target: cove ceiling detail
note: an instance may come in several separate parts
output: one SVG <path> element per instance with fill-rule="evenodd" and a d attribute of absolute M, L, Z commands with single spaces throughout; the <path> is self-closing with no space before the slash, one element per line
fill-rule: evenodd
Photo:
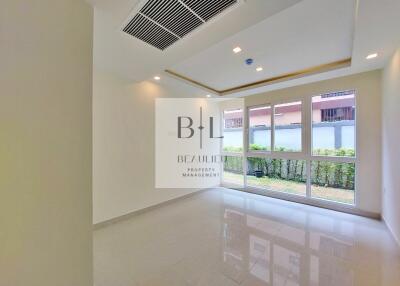
<path fill-rule="evenodd" d="M 238 3 L 238 0 L 148 0 L 144 5 L 128 22 L 122 31 L 160 50 L 164 50 L 225 10 L 233 5 Z"/>

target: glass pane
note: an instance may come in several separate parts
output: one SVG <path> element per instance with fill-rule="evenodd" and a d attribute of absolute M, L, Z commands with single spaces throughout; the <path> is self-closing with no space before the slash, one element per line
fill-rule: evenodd
<path fill-rule="evenodd" d="M 325 94 L 318 96 L 314 96 L 312 100 L 312 106 L 313 134 L 312 138 L 313 154 L 315 155 L 330 156 L 340 156 L 355 157 L 355 91 L 344 91 L 344 92 L 340 92 Z"/>
<path fill-rule="evenodd" d="M 264 106 L 262 107 L 257 107 L 249 109 L 249 151 L 269 151 L 271 148 L 271 106 Z"/>
<path fill-rule="evenodd" d="M 274 109 L 275 139 L 275 151 L 297 152 L 302 150 L 302 102 L 293 102 L 284 104 L 276 105 Z"/>
<path fill-rule="evenodd" d="M 249 157 L 247 160 L 247 185 L 255 187 L 264 188 L 269 190 L 282 192 L 305 196 L 306 194 L 306 182 L 307 178 L 306 169 L 306 162 L 303 160 L 279 159 L 262 158 L 254 157 Z"/>
<path fill-rule="evenodd" d="M 225 183 L 241 186 L 243 187 L 244 183 L 243 168 L 243 157 L 231 156 L 223 156 L 223 183 Z"/>
<path fill-rule="evenodd" d="M 312 185 L 311 192 L 312 197 L 316 198 L 320 198 L 337 202 L 349 204 L 354 204 L 355 192 L 355 163 L 343 163 L 324 161 L 313 161 L 311 167 L 311 181 Z"/>
<path fill-rule="evenodd" d="M 227 152 L 241 152 L 243 149 L 243 112 L 241 108 L 236 110 L 228 110 L 224 111 L 224 120 L 223 137 L 224 135 L 223 144 L 223 150 Z"/>

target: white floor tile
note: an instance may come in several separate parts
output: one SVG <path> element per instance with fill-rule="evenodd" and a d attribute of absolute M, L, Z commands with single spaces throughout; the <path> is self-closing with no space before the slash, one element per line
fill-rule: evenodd
<path fill-rule="evenodd" d="M 200 193 L 196 195 L 100 229 L 94 232 L 94 275 L 96 286 L 119 286 L 198 285 L 217 286 L 244 285 L 250 286 L 265 285 L 302 285 L 306 286 L 321 285 L 325 286 L 330 285 L 352 286 L 357 285 L 392 286 L 400 286 L 400 257 L 399 250 L 383 223 L 374 220 L 274 199 L 227 189 L 220 188 Z"/>

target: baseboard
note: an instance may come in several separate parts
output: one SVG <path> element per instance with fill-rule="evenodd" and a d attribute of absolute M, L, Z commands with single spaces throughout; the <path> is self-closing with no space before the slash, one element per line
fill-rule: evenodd
<path fill-rule="evenodd" d="M 400 240 L 395 234 L 391 226 L 387 222 L 384 216 L 382 214 L 382 219 L 388 229 L 394 240 L 397 244 L 400 250 Z"/>
<path fill-rule="evenodd" d="M 133 217 L 153 210 L 157 208 L 171 204 L 184 199 L 188 198 L 205 191 L 212 189 L 213 188 L 208 188 L 206 189 L 201 189 L 182 196 L 177 197 L 154 205 L 149 206 L 145 208 L 133 211 L 128 213 L 108 220 L 93 224 L 93 229 L 96 230 L 119 222 Z"/>

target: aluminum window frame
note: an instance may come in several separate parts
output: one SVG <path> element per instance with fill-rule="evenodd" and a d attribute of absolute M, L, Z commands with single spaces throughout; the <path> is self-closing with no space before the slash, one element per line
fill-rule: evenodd
<path fill-rule="evenodd" d="M 243 145 L 242 152 L 224 152 L 222 148 L 221 154 L 224 156 L 234 156 L 243 158 L 243 187 L 238 189 L 248 192 L 255 193 L 311 205 L 352 213 L 356 213 L 359 211 L 358 172 L 359 166 L 357 154 L 357 133 L 358 115 L 357 92 L 355 88 L 347 90 L 354 90 L 355 104 L 354 144 L 355 150 L 355 157 L 326 156 L 313 155 L 313 124 L 312 119 L 313 115 L 312 98 L 326 93 L 321 93 L 318 95 L 311 95 L 300 97 L 295 96 L 290 99 L 285 99 L 271 100 L 261 104 L 245 106 L 242 108 L 243 120 L 242 134 L 243 136 Z M 269 159 L 281 159 L 304 160 L 306 163 L 306 173 L 307 177 L 306 184 L 306 196 L 302 196 L 259 187 L 248 186 L 247 181 L 248 157 L 255 157 Z M 354 204 L 349 204 L 321 198 L 312 197 L 311 165 L 313 161 L 327 161 L 337 163 L 355 163 Z M 275 106 L 281 104 L 290 103 L 292 102 L 301 102 L 301 116 L 302 120 L 301 125 L 302 130 L 301 151 L 288 152 L 275 150 Z M 260 107 L 271 107 L 271 151 L 263 150 L 249 151 L 249 135 L 250 109 Z M 225 185 L 222 176 L 221 185 Z M 227 110 L 231 109 L 223 109 L 222 114 Z M 222 173 L 223 175 L 223 165 L 222 167 Z M 333 93 L 338 91 L 331 91 Z M 221 126 L 223 129 L 223 122 Z"/>

